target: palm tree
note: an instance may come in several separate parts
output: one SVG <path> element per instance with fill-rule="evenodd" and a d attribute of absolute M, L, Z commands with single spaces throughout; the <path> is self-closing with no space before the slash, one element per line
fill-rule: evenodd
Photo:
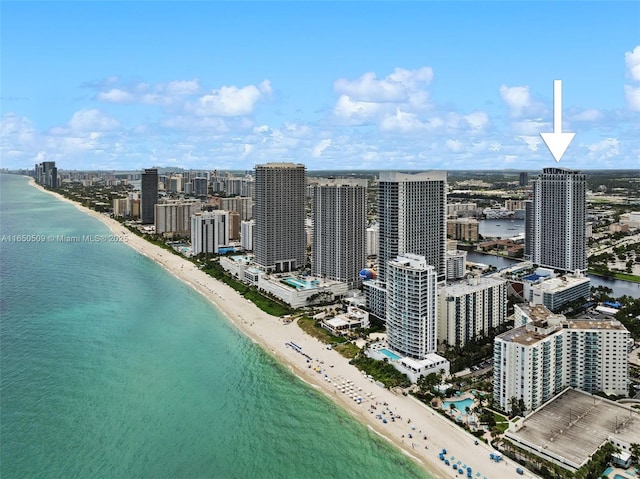
<path fill-rule="evenodd" d="M 633 462 L 637 464 L 640 458 L 640 444 L 636 443 L 631 443 L 630 448 L 631 457 Z"/>

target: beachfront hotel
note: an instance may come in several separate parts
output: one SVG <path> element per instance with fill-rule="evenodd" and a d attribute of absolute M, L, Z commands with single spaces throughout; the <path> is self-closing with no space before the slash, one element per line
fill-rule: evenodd
<path fill-rule="evenodd" d="M 403 356 L 420 360 L 426 358 L 428 354 L 436 352 L 437 346 L 437 276 L 436 269 L 431 265 L 427 264 L 426 258 L 415 254 L 407 253 L 394 259 L 387 264 L 387 295 L 386 310 L 387 340 L 391 349 Z"/>
<path fill-rule="evenodd" d="M 577 171 L 554 167 L 545 169 L 533 182 L 533 197 L 531 206 L 525 208 L 528 212 L 526 230 L 531 233 L 532 239 L 527 241 L 528 252 L 532 262 L 537 265 L 567 272 L 587 272 L 587 249 L 586 226 L 587 209 L 586 204 L 586 175 Z"/>
<path fill-rule="evenodd" d="M 567 320 L 563 315 L 555 315 L 542 305 L 531 306 L 515 305 L 517 323 L 522 325 L 496 337 L 494 341 L 494 401 L 503 411 L 512 411 L 511 398 L 524 401 L 526 412 L 536 409 L 569 386 L 591 393 L 603 392 L 608 395 L 628 396 L 628 377 L 627 342 L 630 334 L 618 320 Z"/>
<path fill-rule="evenodd" d="M 207 254 L 211 253 L 215 254 L 219 253 L 219 248 L 229 244 L 229 212 L 220 210 L 215 210 L 210 212 L 199 212 L 191 216 L 191 234 L 192 254 L 197 255 L 201 253 Z"/>
<path fill-rule="evenodd" d="M 253 245 L 256 263 L 265 271 L 278 273 L 294 271 L 305 266 L 306 260 L 305 216 L 305 199 L 306 177 L 304 165 L 291 163 L 270 163 L 255 166 L 255 224 Z"/>
<path fill-rule="evenodd" d="M 145 169 L 141 176 L 141 224 L 154 224 L 154 206 L 158 201 L 158 169 Z"/>
<path fill-rule="evenodd" d="M 313 225 L 312 254 L 312 275 L 347 283 L 350 290 L 359 287 L 361 281 L 358 273 L 366 263 L 365 238 L 366 226 L 366 197 L 367 179 L 326 179 L 311 186 L 312 196 L 312 221 Z"/>

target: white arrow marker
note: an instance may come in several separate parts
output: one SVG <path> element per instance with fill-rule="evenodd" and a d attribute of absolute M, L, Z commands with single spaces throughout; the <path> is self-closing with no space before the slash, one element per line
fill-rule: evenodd
<path fill-rule="evenodd" d="M 556 161 L 559 162 L 573 139 L 576 133 L 562 133 L 562 80 L 554 80 L 554 96 L 553 105 L 554 109 L 553 118 L 553 133 L 539 133 Z"/>

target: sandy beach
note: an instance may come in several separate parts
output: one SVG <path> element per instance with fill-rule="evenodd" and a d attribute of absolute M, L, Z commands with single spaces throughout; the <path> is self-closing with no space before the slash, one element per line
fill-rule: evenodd
<path fill-rule="evenodd" d="M 412 458 L 435 478 L 467 477 L 466 467 L 472 467 L 472 478 L 498 479 L 522 477 L 516 471 L 517 464 L 507 458 L 496 464 L 488 455 L 495 450 L 481 441 L 475 446 L 473 436 L 410 396 L 398 395 L 371 382 L 345 358 L 305 333 L 294 323 L 286 324 L 279 318 L 266 314 L 231 288 L 202 272 L 191 262 L 150 243 L 129 231 L 116 221 L 39 186 L 31 179 L 30 184 L 67 202 L 104 223 L 116 235 L 124 237 L 124 243 L 161 265 L 177 278 L 188 284 L 214 304 L 233 324 L 310 386 L 320 391 L 376 433 L 383 437 Z M 463 475 L 437 458 L 442 449 L 447 449 L 446 457 L 454 463 L 460 462 L 459 467 L 465 469 Z M 538 477 L 526 469 L 523 477 Z"/>

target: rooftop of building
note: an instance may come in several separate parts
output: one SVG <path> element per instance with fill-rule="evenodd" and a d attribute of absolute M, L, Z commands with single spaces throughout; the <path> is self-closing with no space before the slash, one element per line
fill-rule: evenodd
<path fill-rule="evenodd" d="M 561 276 L 554 278 L 548 279 L 538 284 L 537 286 L 544 291 L 551 293 L 580 285 L 580 284 L 589 283 L 590 279 L 585 276 Z"/>
<path fill-rule="evenodd" d="M 524 427 L 517 432 L 508 432 L 507 436 L 545 451 L 579 465 L 585 463 L 605 441 L 612 437 L 627 443 L 637 442 L 640 428 L 640 411 L 634 410 L 628 406 L 617 403 L 573 389 L 568 389 L 539 409 L 524 420 Z"/>
<path fill-rule="evenodd" d="M 367 188 L 368 184 L 368 179 L 348 178 L 310 178 L 309 181 L 310 186 L 314 186 L 339 187 L 360 187 Z"/>
<path fill-rule="evenodd" d="M 566 168 L 554 167 L 549 167 L 547 168 L 543 168 L 543 174 L 577 174 L 582 173 L 578 170 L 574 170 Z"/>
<path fill-rule="evenodd" d="M 548 308 L 541 304 L 534 305 L 528 304 L 519 304 L 514 307 L 521 309 L 523 313 L 527 315 L 532 321 L 543 321 L 547 320 L 552 317 L 556 317 L 560 316 L 551 312 Z M 561 317 L 564 319 L 564 316 Z"/>
<path fill-rule="evenodd" d="M 232 261 L 238 263 L 243 263 L 248 264 L 254 261 L 254 256 L 252 255 L 232 255 L 225 257 Z"/>
<path fill-rule="evenodd" d="M 411 253 L 406 253 L 397 257 L 389 262 L 389 266 L 400 267 L 408 269 L 418 270 L 422 271 L 425 270 L 434 269 L 434 267 L 426 263 L 426 258 L 423 256 Z"/>
<path fill-rule="evenodd" d="M 626 328 L 619 321 L 608 319 L 603 320 L 587 319 L 562 320 L 562 316 L 551 314 L 547 315 L 539 310 L 531 314 L 532 322 L 510 330 L 497 336 L 500 340 L 521 344 L 527 346 L 532 345 L 550 336 L 563 329 L 578 330 L 611 330 L 626 331 Z M 555 323 L 552 319 L 556 319 Z"/>
<path fill-rule="evenodd" d="M 288 169 L 293 168 L 299 169 L 298 168 L 304 169 L 306 168 L 304 164 L 299 164 L 291 162 L 274 162 L 272 163 L 260 164 L 255 166 L 256 169 L 261 168 L 268 168 L 279 169 L 284 168 Z"/>
<path fill-rule="evenodd" d="M 472 224 L 479 225 L 479 221 L 475 218 L 465 217 L 461 217 L 457 218 L 449 219 L 447 220 L 449 223 L 456 224 Z"/>
<path fill-rule="evenodd" d="M 584 329 L 605 330 L 619 330 L 624 331 L 626 329 L 620 321 L 610 319 L 608 320 L 602 320 L 588 319 L 577 319 L 563 322 L 564 327 L 567 329 L 579 329 L 586 330 Z"/>
<path fill-rule="evenodd" d="M 391 171 L 384 171 L 380 172 L 379 179 L 380 182 L 389 182 L 434 181 L 446 181 L 447 177 L 447 171 L 432 170 L 434 171 L 428 171 L 416 173 L 406 173 Z"/>
<path fill-rule="evenodd" d="M 497 286 L 501 284 L 506 284 L 506 280 L 494 277 L 480 276 L 477 276 L 454 283 L 448 283 L 444 289 L 448 296 L 456 296 L 486 289 L 487 288 Z"/>
<path fill-rule="evenodd" d="M 545 329 L 549 324 L 545 321 L 534 321 L 533 327 L 525 325 L 510 330 L 496 337 L 506 342 L 511 342 L 521 344 L 527 346 L 534 344 L 550 336 L 549 329 Z M 552 334 L 558 331 L 557 327 L 550 332 Z"/>

